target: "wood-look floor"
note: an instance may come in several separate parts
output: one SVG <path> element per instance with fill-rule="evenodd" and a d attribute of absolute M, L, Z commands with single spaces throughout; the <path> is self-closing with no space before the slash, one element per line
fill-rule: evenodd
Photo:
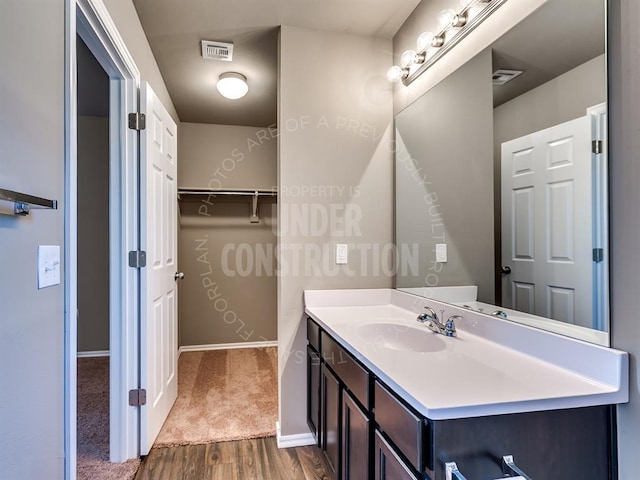
<path fill-rule="evenodd" d="M 314 446 L 278 449 L 275 437 L 200 445 L 153 449 L 144 460 L 134 480 L 317 480 L 330 480 L 329 468 L 321 451 Z"/>

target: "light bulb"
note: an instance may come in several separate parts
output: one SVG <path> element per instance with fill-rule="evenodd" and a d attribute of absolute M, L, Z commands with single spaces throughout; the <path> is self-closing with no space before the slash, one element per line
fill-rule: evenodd
<path fill-rule="evenodd" d="M 402 67 L 410 67 L 414 62 L 416 55 L 416 51 L 412 50 L 407 50 L 401 54 L 400 63 Z"/>
<path fill-rule="evenodd" d="M 394 65 L 387 70 L 386 76 L 389 82 L 395 83 L 401 80 L 405 75 L 405 70 L 398 66 Z"/>
<path fill-rule="evenodd" d="M 225 72 L 219 76 L 219 79 L 216 85 L 217 89 L 221 95 L 229 99 L 235 100 L 244 97 L 248 91 L 248 86 L 246 77 L 240 73 L 232 72 Z"/>
<path fill-rule="evenodd" d="M 421 51 L 426 49 L 431 46 L 435 37 L 435 35 L 431 32 L 422 32 L 418 37 L 417 41 L 417 45 L 418 51 Z"/>
<path fill-rule="evenodd" d="M 451 9 L 447 9 L 440 12 L 437 19 L 438 27 L 441 31 L 451 24 L 456 14 L 455 10 Z"/>

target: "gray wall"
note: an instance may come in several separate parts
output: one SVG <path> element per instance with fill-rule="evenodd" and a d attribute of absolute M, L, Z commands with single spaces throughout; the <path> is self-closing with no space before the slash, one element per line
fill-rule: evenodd
<path fill-rule="evenodd" d="M 606 80 L 605 57 L 601 55 L 534 89 L 494 109 L 494 126 L 496 158 L 499 166 L 501 143 L 586 115 L 587 108 L 606 101 Z"/>
<path fill-rule="evenodd" d="M 398 245 L 419 245 L 419 257 L 410 263 L 419 265 L 418 271 L 398 271 L 396 287 L 442 286 L 449 285 L 478 285 L 478 299 L 490 303 L 494 303 L 493 132 L 493 93 L 491 81 L 492 65 L 491 50 L 485 50 L 433 88 L 396 116 L 396 241 Z M 435 263 L 435 244 L 447 243 L 448 263 Z"/>
<path fill-rule="evenodd" d="M 185 273 L 185 279 L 179 284 L 179 345 L 185 346 L 250 342 L 275 341 L 277 337 L 277 283 L 275 275 L 276 227 L 275 204 L 260 200 L 259 209 L 260 223 L 250 223 L 250 197 L 245 200 L 213 201 L 214 205 L 208 205 L 208 217 L 197 212 L 203 203 L 182 203 L 180 225 L 178 258 L 181 271 Z"/>
<path fill-rule="evenodd" d="M 78 352 L 109 350 L 109 214 L 109 118 L 78 116 L 78 289 Z"/>
<path fill-rule="evenodd" d="M 384 73 L 391 63 L 391 41 L 283 26 L 280 34 L 279 134 L 279 167 L 280 269 L 278 296 L 278 325 L 281 434 L 288 435 L 308 432 L 304 397 L 306 332 L 303 310 L 303 290 L 334 288 L 389 288 L 393 283 L 388 266 L 391 254 L 383 248 L 392 242 L 393 171 L 392 166 L 392 96 Z M 336 267 L 334 260 L 334 243 L 349 244 L 349 265 Z"/>
<path fill-rule="evenodd" d="M 640 31 L 637 21 L 640 16 L 640 4 L 635 0 L 620 0 L 611 2 L 609 38 L 610 69 L 609 100 L 610 121 L 609 138 L 610 142 L 611 228 L 611 324 L 613 346 L 629 352 L 631 356 L 630 389 L 630 403 L 618 407 L 619 475 L 620 480 L 631 480 L 637 478 L 640 470 L 640 457 L 637 452 L 640 441 L 640 396 L 638 378 L 637 358 L 640 353 L 640 322 L 637 315 L 640 310 L 640 296 L 638 292 L 640 281 L 640 259 L 637 252 L 640 241 L 640 223 L 637 218 L 640 205 L 640 190 L 637 185 L 640 176 L 640 60 L 637 47 L 640 43 Z"/>
<path fill-rule="evenodd" d="M 235 199 L 217 197 L 194 202 L 181 201 L 178 260 L 180 270 L 186 274 L 179 286 L 179 344 L 183 346 L 249 342 L 274 341 L 277 337 L 277 283 L 275 272 L 276 231 L 277 227 L 275 198 L 261 198 L 259 205 L 260 223 L 250 223 L 251 198 Z M 179 185 L 185 188 L 271 189 L 277 185 L 276 131 L 272 129 L 248 127 L 183 123 L 178 141 L 179 155 Z"/>
<path fill-rule="evenodd" d="M 59 479 L 63 476 L 64 449 L 63 436 L 64 409 L 63 400 L 64 285 L 37 290 L 37 245 L 63 245 L 64 227 L 64 112 L 64 2 L 4 0 L 1 7 L 0 28 L 0 185 L 5 188 L 59 200 L 59 210 L 34 210 L 29 217 L 0 216 L 0 263 L 3 273 L 0 277 L 0 430 L 0 471 L 3 478 L 24 480 Z"/>
<path fill-rule="evenodd" d="M 181 123 L 180 135 L 178 139 L 178 148 L 179 162 L 178 179 L 180 188 L 270 189 L 277 186 L 277 159 L 276 155 L 277 139 L 277 129 L 273 128 L 266 128 L 190 123 Z"/>
<path fill-rule="evenodd" d="M 5 273 L 0 279 L 0 355 L 2 387 L 0 391 L 0 468 L 3 478 L 26 480 L 47 478 L 53 480 L 63 478 L 65 453 L 64 444 L 64 285 L 38 290 L 36 280 L 37 245 L 60 245 L 64 252 L 64 67 L 65 39 L 64 3 L 47 0 L 4 0 L 0 17 L 0 131 L 0 183 L 3 187 L 59 200 L 59 210 L 35 210 L 27 219 L 0 215 L 0 263 Z M 144 35 L 128 36 L 128 27 L 122 26 L 123 35 L 145 78 L 151 78 L 154 61 Z M 129 0 L 107 1 L 119 27 L 124 23 L 142 32 L 132 4 Z M 163 88 L 162 78 L 157 75 L 152 80 L 153 89 L 160 94 Z M 166 94 L 162 101 L 175 112 Z"/>

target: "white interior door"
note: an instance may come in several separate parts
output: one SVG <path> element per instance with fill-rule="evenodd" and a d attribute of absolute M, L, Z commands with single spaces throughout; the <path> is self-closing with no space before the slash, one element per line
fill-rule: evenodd
<path fill-rule="evenodd" d="M 592 182 L 591 119 L 586 116 L 504 143 L 502 147 L 502 257 L 503 268 L 509 266 L 512 272 L 503 276 L 503 303 L 506 307 L 587 327 L 592 327 L 593 310 L 592 299 L 593 271 L 592 218 Z"/>
<path fill-rule="evenodd" d="M 147 254 L 146 267 L 141 269 L 141 386 L 147 393 L 146 405 L 141 407 L 141 455 L 148 454 L 177 396 L 177 287 L 175 278 L 177 262 L 177 126 L 149 86 L 143 82 L 141 89 L 141 111 L 146 115 L 146 128 L 141 133 L 141 247 Z"/>

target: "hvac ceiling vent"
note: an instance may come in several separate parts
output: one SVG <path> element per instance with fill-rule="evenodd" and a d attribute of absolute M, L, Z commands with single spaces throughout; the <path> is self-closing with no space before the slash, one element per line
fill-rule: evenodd
<path fill-rule="evenodd" d="M 227 61 L 232 61 L 233 53 L 233 43 L 218 42 L 214 41 L 203 40 L 201 41 L 202 51 L 202 55 L 204 59 Z"/>
<path fill-rule="evenodd" d="M 503 85 L 509 82 L 523 73 L 523 71 L 511 70 L 499 69 L 494 72 L 492 76 L 492 81 L 493 85 Z"/>

